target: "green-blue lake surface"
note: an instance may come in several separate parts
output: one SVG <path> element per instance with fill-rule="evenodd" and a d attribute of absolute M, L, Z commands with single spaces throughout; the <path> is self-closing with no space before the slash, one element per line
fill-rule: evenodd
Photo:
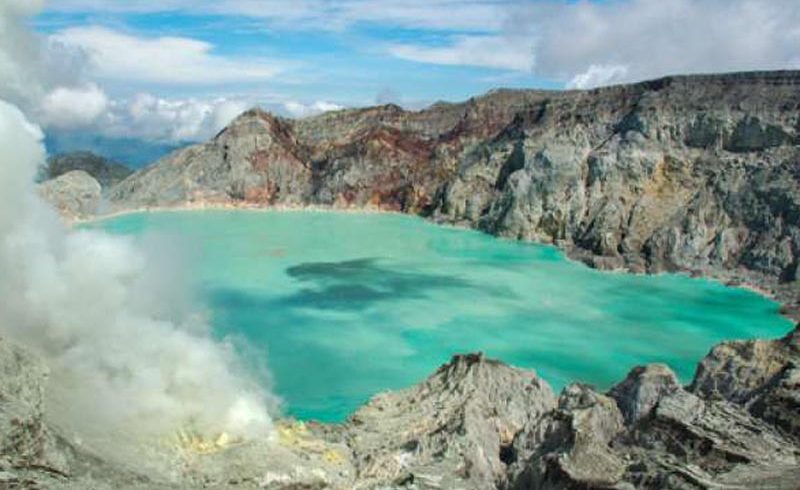
<path fill-rule="evenodd" d="M 599 272 L 570 261 L 556 248 L 497 239 L 477 232 L 437 226 L 416 218 L 396 215 L 309 212 L 196 211 L 134 214 L 92 224 L 113 233 L 144 237 L 154 234 L 174 238 L 186 251 L 194 287 L 209 308 L 217 335 L 245 338 L 250 356 L 266 358 L 275 392 L 284 399 L 286 412 L 300 418 L 339 421 L 378 392 L 417 384 L 455 353 L 478 351 L 520 367 L 533 368 L 557 390 L 572 381 L 585 381 L 604 389 L 621 380 L 634 365 L 655 362 L 670 364 L 685 383 L 691 380 L 696 364 L 716 342 L 727 339 L 783 336 L 792 325 L 778 314 L 778 305 L 752 292 L 677 275 L 645 276 Z"/>

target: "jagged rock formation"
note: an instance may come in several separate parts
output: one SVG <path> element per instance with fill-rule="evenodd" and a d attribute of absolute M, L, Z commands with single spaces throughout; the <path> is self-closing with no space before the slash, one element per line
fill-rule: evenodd
<path fill-rule="evenodd" d="M 635 367 L 625 380 L 604 394 L 582 384 L 568 385 L 556 399 L 547 383 L 530 371 L 515 369 L 477 354 L 457 356 L 421 384 L 400 392 L 378 395 L 341 426 L 287 421 L 279 423 L 275 440 L 257 440 L 212 453 L 194 452 L 185 448 L 174 454 L 175 474 L 143 473 L 143 461 L 120 467 L 77 447 L 48 425 L 43 402 L 47 369 L 32 355 L 0 340 L 0 487 L 185 489 L 192 488 L 337 489 L 496 489 L 500 490 L 613 488 L 676 489 L 731 488 L 796 489 L 800 478 L 800 388 L 796 374 L 800 359 L 800 327 L 779 341 L 728 342 L 715 347 L 699 367 L 693 384 L 682 388 L 666 365 Z"/>
<path fill-rule="evenodd" d="M 499 90 L 460 104 L 438 104 L 419 112 L 407 112 L 393 105 L 331 113 L 300 121 L 285 120 L 256 109 L 245 113 L 208 143 L 183 149 L 113 187 L 109 196 L 116 210 L 166 206 L 221 205 L 243 206 L 306 205 L 378 208 L 425 215 L 437 220 L 471 226 L 494 234 L 556 243 L 594 267 L 650 272 L 684 270 L 747 283 L 772 291 L 791 308 L 798 300 L 796 282 L 800 260 L 800 72 L 771 72 L 705 76 L 671 77 L 643 83 L 584 91 Z"/>
<path fill-rule="evenodd" d="M 48 158 L 43 180 L 51 180 L 72 171 L 81 170 L 87 173 L 97 180 L 104 189 L 108 188 L 120 182 L 132 174 L 133 170 L 123 165 L 90 152 L 81 151 L 54 155 Z"/>
<path fill-rule="evenodd" d="M 64 216 L 69 219 L 80 219 L 96 215 L 100 209 L 102 198 L 102 188 L 99 182 L 87 173 L 81 170 L 76 170 L 64 174 L 56 178 L 40 184 L 38 188 L 40 195 Z"/>
<path fill-rule="evenodd" d="M 538 420 L 555 406 L 555 398 L 550 387 L 532 372 L 514 369 L 476 355 L 455 357 L 426 381 L 410 390 L 378 396 L 350 418 L 345 432 L 348 443 L 353 452 L 360 484 L 372 488 L 390 483 L 398 487 L 415 485 L 420 488 L 460 488 L 481 489 L 505 486 L 507 482 L 504 458 L 518 432 Z"/>

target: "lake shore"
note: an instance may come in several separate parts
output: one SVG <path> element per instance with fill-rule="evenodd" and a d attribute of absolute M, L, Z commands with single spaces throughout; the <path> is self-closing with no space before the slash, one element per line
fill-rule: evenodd
<path fill-rule="evenodd" d="M 85 224 L 98 223 L 129 215 L 138 214 L 172 212 L 176 213 L 206 211 L 281 212 L 345 213 L 350 214 L 388 214 L 404 216 L 415 216 L 437 225 L 481 232 L 467 222 L 453 222 L 427 217 L 408 214 L 400 211 L 373 206 L 350 206 L 294 204 L 263 205 L 250 203 L 218 202 L 190 202 L 166 206 L 147 206 L 128 209 L 116 210 L 87 217 L 76 217 L 62 216 L 67 226 L 79 226 Z M 745 289 L 760 295 L 778 303 L 783 316 L 795 322 L 800 322 L 800 307 L 796 304 L 794 295 L 784 287 L 771 281 L 764 276 L 756 277 L 747 271 L 711 270 L 679 270 L 667 272 L 650 272 L 642 270 L 633 270 L 627 267 L 608 268 L 599 266 L 584 252 L 566 246 L 534 240 L 521 240 L 486 233 L 502 240 L 508 240 L 554 247 L 563 252 L 568 259 L 605 273 L 619 273 L 641 275 L 675 274 L 712 280 L 729 287 Z"/>

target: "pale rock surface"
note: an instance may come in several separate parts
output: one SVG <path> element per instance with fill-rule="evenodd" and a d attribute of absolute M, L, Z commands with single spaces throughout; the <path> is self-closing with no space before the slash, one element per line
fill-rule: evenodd
<path fill-rule="evenodd" d="M 70 219 L 77 219 L 90 217 L 96 215 L 102 204 L 102 189 L 99 183 L 94 178 L 84 171 L 76 170 L 64 174 L 52 180 L 47 181 L 39 185 L 39 194 L 64 216 Z"/>

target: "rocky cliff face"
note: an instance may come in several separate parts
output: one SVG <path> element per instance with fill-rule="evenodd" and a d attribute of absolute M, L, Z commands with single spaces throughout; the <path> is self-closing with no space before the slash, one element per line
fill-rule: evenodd
<path fill-rule="evenodd" d="M 421 384 L 400 392 L 379 395 L 340 425 L 280 421 L 274 440 L 255 440 L 215 452 L 193 450 L 191 444 L 177 445 L 166 457 L 162 446 L 155 454 L 172 463 L 173 471 L 167 474 L 143 470 L 149 466 L 144 459 L 121 467 L 68 440 L 47 423 L 46 370 L 36 358 L 0 339 L 0 488 L 138 488 L 142 489 L 257 488 L 276 490 L 317 489 L 464 489 L 483 490 L 639 488 L 656 489 L 758 488 L 795 490 L 800 480 L 800 383 L 796 372 L 800 361 L 800 327 L 782 340 L 730 342 L 717 346 L 701 363 L 691 386 L 680 386 L 666 365 L 639 366 L 606 394 L 580 383 L 567 386 L 557 398 L 547 383 L 532 372 L 513 368 L 476 354 L 457 356 Z"/>
<path fill-rule="evenodd" d="M 419 214 L 441 221 L 466 225 L 499 235 L 556 243 L 592 266 L 651 272 L 683 270 L 754 284 L 774 291 L 787 303 L 797 302 L 796 282 L 800 258 L 800 72 L 771 72 L 707 76 L 671 77 L 643 83 L 585 91 L 496 91 L 460 104 L 438 104 L 419 112 L 407 112 L 393 105 L 342 111 L 297 121 L 281 119 L 255 109 L 244 114 L 208 143 L 181 150 L 116 185 L 109 194 L 116 209 L 217 204 L 255 206 L 308 204 L 339 207 L 370 207 Z"/>

